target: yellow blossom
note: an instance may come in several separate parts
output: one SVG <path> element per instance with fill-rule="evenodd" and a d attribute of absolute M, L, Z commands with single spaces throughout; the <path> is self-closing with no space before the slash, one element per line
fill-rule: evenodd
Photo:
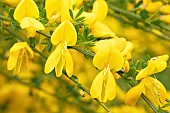
<path fill-rule="evenodd" d="M 26 42 L 19 42 L 17 43 L 16 43 L 12 46 L 10 50 L 10 54 L 7 65 L 7 69 L 9 70 L 13 70 L 14 75 L 15 74 L 19 74 L 20 70 L 21 70 L 21 66 L 25 63 L 28 69 L 29 69 L 29 59 L 32 58 L 33 58 L 33 52 Z"/>
<path fill-rule="evenodd" d="M 2 2 L 12 7 L 16 7 L 21 0 L 2 0 Z"/>
<path fill-rule="evenodd" d="M 31 37 L 35 37 L 36 33 L 36 30 L 43 30 L 45 29 L 42 23 L 41 23 L 37 20 L 33 18 L 39 18 L 39 12 L 38 8 L 36 4 L 33 0 L 21 0 L 21 1 L 17 6 L 14 12 L 14 19 L 18 21 L 19 23 L 20 21 L 20 26 L 22 29 L 26 29 L 27 35 L 26 37 L 28 38 Z"/>
<path fill-rule="evenodd" d="M 149 13 L 153 13 L 159 10 L 160 7 L 161 9 L 162 3 L 163 2 L 152 2 L 148 4 L 146 8 L 146 9 Z"/>
<path fill-rule="evenodd" d="M 17 6 L 14 12 L 14 19 L 18 21 L 18 22 L 22 22 L 21 21 L 24 17 L 39 18 L 39 12 L 38 8 L 36 4 L 33 0 L 21 0 L 21 1 Z"/>
<path fill-rule="evenodd" d="M 96 0 L 93 5 L 92 13 L 96 15 L 97 19 L 97 21 L 101 21 L 104 20 L 105 16 L 106 17 L 108 10 L 108 6 L 106 2 L 104 1 L 106 0 Z"/>
<path fill-rule="evenodd" d="M 170 24 L 170 14 L 166 15 L 160 16 L 160 20 L 161 20 L 166 23 Z"/>
<path fill-rule="evenodd" d="M 52 35 L 51 40 L 51 41 L 53 45 L 57 45 L 56 48 L 51 54 L 48 58 L 45 64 L 45 70 L 44 68 L 45 73 L 50 73 L 55 67 L 56 76 L 59 77 L 62 75 L 62 71 L 65 64 L 66 72 L 69 75 L 67 76 L 72 76 L 73 70 L 73 61 L 70 53 L 68 49 L 67 50 L 67 46 L 72 46 L 76 44 L 77 39 L 77 35 L 76 31 L 74 27 L 70 21 L 66 20 L 67 21 L 62 22 L 55 30 Z"/>
<path fill-rule="evenodd" d="M 49 22 L 53 23 L 54 22 L 62 22 L 66 20 L 71 20 L 70 13 L 69 15 L 69 10 L 70 6 L 69 8 L 71 2 L 68 2 L 71 0 L 46 0 L 45 5 L 45 6 L 47 17 L 49 20 Z"/>
<path fill-rule="evenodd" d="M 33 18 L 27 17 L 26 17 L 22 19 L 20 25 L 22 29 L 26 29 L 27 33 L 26 32 L 28 38 L 29 37 L 34 37 L 36 34 L 36 30 L 44 30 L 45 29 L 43 25 L 41 24 L 43 23 L 41 23 L 37 20 Z"/>
<path fill-rule="evenodd" d="M 164 14 L 170 14 L 170 5 L 168 4 L 166 5 L 165 5 L 160 9 L 160 13 L 161 12 Z"/>
<path fill-rule="evenodd" d="M 113 46 L 107 46 L 107 47 L 100 49 L 96 54 L 93 59 L 93 65 L 100 70 L 102 70 L 94 79 L 90 89 L 90 93 L 93 98 L 97 98 L 102 102 L 106 102 L 108 98 L 110 100 L 111 100 L 115 98 L 116 94 L 116 85 L 114 76 L 115 72 L 121 69 L 123 65 L 124 61 L 123 57 L 121 53 L 118 49 Z M 113 75 L 111 72 L 112 69 Z"/>
<path fill-rule="evenodd" d="M 127 93 L 125 97 L 125 103 L 132 106 L 136 104 L 137 100 L 138 100 L 142 93 L 145 94 L 148 99 L 154 104 L 158 106 L 159 105 L 164 102 L 165 102 L 166 98 L 166 90 L 161 82 L 158 81 L 158 80 L 148 76 L 162 71 L 166 68 L 167 64 L 166 61 L 167 61 L 169 56 L 167 55 L 163 55 L 161 56 L 155 57 L 150 60 L 149 59 L 148 65 L 147 67 L 139 71 L 139 72 L 136 77 L 136 80 L 141 80 L 141 82 L 137 85 L 130 89 Z"/>

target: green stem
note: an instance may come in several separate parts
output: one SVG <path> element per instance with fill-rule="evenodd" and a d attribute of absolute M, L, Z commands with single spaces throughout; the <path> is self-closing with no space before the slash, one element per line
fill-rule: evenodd
<path fill-rule="evenodd" d="M 68 77 L 66 73 L 64 73 L 67 77 L 68 78 L 75 83 L 78 87 L 84 91 L 89 95 L 91 96 L 89 90 L 88 90 L 81 84 L 76 80 L 74 78 L 70 77 Z M 101 106 L 109 113 L 111 113 L 111 112 L 107 106 L 99 101 L 97 98 L 94 98 L 95 101 Z"/>
<path fill-rule="evenodd" d="M 45 33 L 41 31 L 35 31 L 38 33 L 48 38 L 51 38 L 51 35 Z"/>
<path fill-rule="evenodd" d="M 11 20 L 11 19 L 4 16 L 0 15 L 0 19 L 6 21 L 10 22 Z"/>

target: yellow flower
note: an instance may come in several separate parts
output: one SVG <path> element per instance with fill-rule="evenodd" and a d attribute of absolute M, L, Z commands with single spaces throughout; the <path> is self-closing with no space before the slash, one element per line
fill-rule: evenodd
<path fill-rule="evenodd" d="M 37 20 L 33 18 L 39 18 L 39 12 L 38 8 L 36 4 L 33 0 L 21 0 L 21 1 L 17 6 L 14 13 L 14 19 L 18 21 L 19 23 L 20 21 L 20 26 L 22 29 L 26 29 L 27 35 L 26 37 L 28 38 L 31 37 L 35 37 L 36 31 L 37 30 L 43 30 L 45 29 L 42 23 L 41 23 Z"/>
<path fill-rule="evenodd" d="M 74 27 L 70 21 L 66 20 L 67 21 L 62 22 L 55 30 L 52 35 L 51 40 L 51 41 L 53 45 L 57 45 L 55 50 L 51 53 L 47 60 L 45 64 L 45 70 L 44 68 L 45 73 L 50 73 L 55 67 L 56 76 L 59 77 L 62 75 L 62 71 L 65 64 L 66 72 L 69 75 L 67 76 L 72 76 L 73 70 L 73 61 L 70 53 L 68 49 L 67 50 L 67 46 L 72 46 L 76 44 L 77 39 L 77 35 L 76 31 Z"/>
<path fill-rule="evenodd" d="M 34 37 L 36 34 L 36 30 L 44 30 L 45 29 L 43 25 L 41 24 L 43 23 L 41 23 L 37 20 L 33 18 L 27 17 L 26 17 L 22 19 L 20 23 L 20 25 L 22 29 L 26 29 L 27 33 L 26 32 L 28 38 L 29 37 Z"/>
<path fill-rule="evenodd" d="M 70 13 L 69 15 L 69 10 L 70 6 L 69 8 L 71 2 L 68 1 L 70 0 L 46 0 L 45 5 L 45 6 L 47 17 L 49 20 L 49 22 L 53 23 L 54 22 L 62 22 L 66 20 L 71 20 Z"/>
<path fill-rule="evenodd" d="M 108 12 L 108 6 L 105 0 L 96 0 L 93 5 L 92 13 L 96 15 L 97 19 L 97 21 L 101 21 L 104 20 L 104 19 L 106 16 Z"/>
<path fill-rule="evenodd" d="M 106 102 L 108 98 L 110 100 L 111 100 L 115 98 L 116 94 L 116 85 L 114 77 L 115 76 L 113 75 L 118 73 L 114 73 L 117 71 L 121 69 L 123 65 L 124 61 L 124 59 L 121 53 L 118 49 L 113 46 L 108 46 L 104 48 L 103 48 L 98 51 L 94 57 L 93 61 L 93 65 L 100 70 L 102 70 L 94 79 L 90 89 L 90 93 L 92 97 L 93 98 L 97 98 L 102 102 Z M 111 71 L 115 72 L 113 73 L 112 75 Z"/>
<path fill-rule="evenodd" d="M 16 7 L 21 0 L 2 0 L 2 2 L 12 7 Z"/>
<path fill-rule="evenodd" d="M 158 106 L 166 100 L 166 90 L 161 82 L 158 81 L 158 80 L 148 76 L 162 71 L 166 68 L 167 64 L 166 61 L 167 61 L 169 56 L 167 55 L 163 55 L 161 56 L 155 57 L 150 60 L 147 67 L 141 70 L 140 71 L 136 77 L 136 80 L 141 80 L 141 82 L 137 85 L 129 90 L 126 95 L 125 98 L 125 103 L 132 106 L 136 104 L 137 100 L 138 100 L 142 93 L 145 94 L 148 99 L 154 104 Z"/>
<path fill-rule="evenodd" d="M 170 5 L 168 4 L 166 5 L 164 5 L 160 10 L 161 13 L 166 14 L 170 14 Z"/>
<path fill-rule="evenodd" d="M 39 18 L 39 12 L 38 8 L 36 4 L 33 0 L 21 0 L 21 1 L 17 6 L 14 12 L 14 19 L 18 21 L 18 22 L 22 22 L 21 21 L 24 17 Z"/>
<path fill-rule="evenodd" d="M 162 20 L 162 21 L 167 23 L 170 24 L 170 14 L 166 15 L 160 16 L 160 20 Z"/>
<path fill-rule="evenodd" d="M 161 9 L 162 3 L 163 2 L 152 2 L 148 4 L 146 8 L 146 9 L 149 13 L 153 13 L 159 10 L 160 7 Z"/>
<path fill-rule="evenodd" d="M 28 46 L 27 42 L 19 42 L 17 43 L 16 43 L 12 46 L 10 50 L 10 54 L 7 65 L 7 69 L 9 70 L 13 70 L 14 75 L 15 74 L 19 74 L 20 70 L 21 70 L 21 66 L 25 63 L 28 69 L 29 69 L 29 59 L 32 58 L 33 58 L 33 53 L 32 49 Z"/>

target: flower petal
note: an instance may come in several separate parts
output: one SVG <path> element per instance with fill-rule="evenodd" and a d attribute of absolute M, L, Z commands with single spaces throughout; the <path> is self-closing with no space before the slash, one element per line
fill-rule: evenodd
<path fill-rule="evenodd" d="M 57 77 L 60 77 L 62 75 L 62 71 L 64 67 L 65 63 L 65 57 L 61 56 L 61 57 L 56 67 L 55 68 L 55 72 Z"/>
<path fill-rule="evenodd" d="M 102 70 L 109 65 L 109 68 L 112 70 L 117 71 L 121 69 L 123 65 L 124 61 L 124 59 L 122 55 L 119 50 L 113 47 L 114 46 L 109 46 L 107 47 L 106 47 L 102 49 L 97 52 L 93 59 L 93 65 L 96 67 L 100 70 Z"/>
<path fill-rule="evenodd" d="M 95 46 L 92 47 L 92 48 L 95 53 L 99 50 L 105 47 L 109 46 L 113 46 L 117 48 L 120 52 L 124 50 L 126 45 L 126 39 L 124 38 L 116 38 L 118 39 L 114 39 L 102 40 L 95 42 Z"/>
<path fill-rule="evenodd" d="M 76 31 L 74 27 L 70 21 L 66 21 L 62 23 L 55 29 L 55 30 L 52 35 L 51 40 L 52 44 L 55 45 L 56 45 L 61 42 L 66 42 L 68 46 L 72 46 L 76 44 L 77 39 L 77 35 Z"/>
<path fill-rule="evenodd" d="M 97 37 L 101 37 L 105 38 L 110 37 L 115 37 L 115 33 L 108 27 L 104 24 L 100 22 L 95 22 L 91 28 L 91 33 Z"/>
<path fill-rule="evenodd" d="M 20 51 L 21 50 L 17 50 L 15 51 L 10 53 L 10 54 L 7 64 L 7 69 L 10 70 L 11 70 L 16 66 L 18 59 Z"/>
<path fill-rule="evenodd" d="M 107 74 L 108 74 L 108 76 L 106 85 L 105 90 L 106 97 L 110 100 L 113 100 L 115 98 L 116 94 L 116 83 L 113 75 L 109 70 Z"/>
<path fill-rule="evenodd" d="M 37 30 L 44 30 L 45 29 L 42 23 L 37 20 L 33 18 L 27 17 L 26 17 L 22 19 L 20 23 L 20 25 L 22 29 L 27 28 L 31 26 L 35 28 Z"/>
<path fill-rule="evenodd" d="M 56 48 L 50 55 L 47 60 L 45 64 L 44 72 L 47 73 L 49 73 L 54 69 L 55 65 L 56 67 L 58 63 L 60 58 L 61 58 L 62 46 L 60 43 Z"/>
<path fill-rule="evenodd" d="M 66 49 L 65 52 L 66 66 L 66 72 L 69 77 L 71 77 L 73 73 L 73 60 L 71 55 L 68 49 Z"/>
<path fill-rule="evenodd" d="M 101 95 L 102 91 L 103 79 L 103 73 L 105 72 L 101 71 L 94 79 L 91 86 L 90 91 L 90 95 L 91 93 L 92 98 L 97 98 Z"/>
<path fill-rule="evenodd" d="M 134 106 L 141 95 L 144 90 L 144 88 L 145 80 L 142 80 L 139 84 L 133 87 L 126 93 L 124 101 L 125 101 L 125 104 L 132 106 Z"/>
<path fill-rule="evenodd" d="M 39 18 L 39 12 L 38 8 L 36 4 L 33 0 L 21 0 L 21 1 L 17 6 L 14 13 L 14 19 L 18 21 L 19 22 L 25 17 Z"/>
<path fill-rule="evenodd" d="M 147 76 L 148 76 L 149 70 L 149 68 L 147 67 L 143 69 L 139 71 L 139 72 L 136 77 L 136 80 L 139 80 Z"/>
<path fill-rule="evenodd" d="M 97 19 L 97 21 L 102 21 L 106 16 L 108 12 L 108 6 L 105 0 L 98 0 L 94 2 L 93 6 L 92 13 L 96 15 Z"/>
<path fill-rule="evenodd" d="M 20 42 L 16 43 L 11 47 L 10 52 L 10 53 L 24 48 L 27 46 L 27 42 Z"/>

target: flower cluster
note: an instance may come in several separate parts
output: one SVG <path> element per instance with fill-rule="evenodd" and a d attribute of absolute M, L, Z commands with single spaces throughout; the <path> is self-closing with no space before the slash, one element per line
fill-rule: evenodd
<path fill-rule="evenodd" d="M 45 39 L 50 45 L 52 52 L 48 51 L 48 56 L 45 62 L 44 70 L 45 74 L 51 73 L 54 69 L 56 77 L 59 77 L 63 74 L 67 75 L 67 77 L 72 77 L 74 70 L 74 64 L 73 57 L 77 57 L 72 54 L 70 49 L 78 48 L 79 52 L 90 52 L 91 54 L 93 67 L 97 68 L 99 71 L 97 75 L 95 76 L 91 86 L 89 95 L 93 98 L 97 98 L 101 102 L 105 102 L 108 100 L 113 100 L 116 96 L 117 88 L 116 79 L 123 78 L 125 74 L 127 74 L 131 68 L 130 63 L 132 56 L 131 52 L 134 48 L 134 44 L 124 38 L 116 36 L 114 32 L 107 26 L 102 22 L 107 15 L 109 9 L 106 0 L 98 0 L 94 1 L 91 11 L 85 11 L 81 5 L 83 1 L 79 2 L 76 0 L 46 0 L 44 4 L 45 4 L 45 18 L 49 21 L 46 23 L 40 22 L 40 12 L 36 3 L 32 0 L 27 0 L 15 1 L 15 3 L 9 2 L 6 0 L 6 4 L 16 7 L 13 16 L 15 20 L 20 23 L 20 28 L 24 30 L 26 35 L 23 42 L 19 41 L 12 46 L 10 50 L 7 66 L 7 70 L 13 70 L 13 74 L 19 74 L 22 68 L 23 64 L 26 64 L 26 67 L 29 68 L 29 61 L 33 58 L 34 54 L 33 50 L 35 50 L 34 46 L 30 48 L 29 45 L 31 45 L 31 40 L 36 38 L 36 33 L 40 31 L 42 35 L 43 33 L 39 30 L 44 30 L 44 35 L 49 37 Z M 150 59 L 146 67 L 140 70 L 132 76 L 132 81 L 136 83 L 127 93 L 124 100 L 126 104 L 131 106 L 135 105 L 140 96 L 144 94 L 154 105 L 159 106 L 166 101 L 166 90 L 162 83 L 155 78 L 150 76 L 156 73 L 163 71 L 167 66 L 168 55 L 163 55 L 156 57 Z M 160 13 L 164 15 L 159 18 L 163 21 L 169 23 L 170 6 L 167 3 L 166 5 L 161 2 L 153 2 L 150 0 L 143 0 L 142 4 L 140 5 L 140 9 L 145 10 L 151 15 L 159 10 L 159 14 Z M 38 50 L 34 52 L 41 53 L 46 52 Z M 49 30 L 51 35 L 45 34 Z M 140 3 L 137 0 L 136 4 Z M 86 48 L 83 48 L 85 44 Z M 121 71 L 124 74 L 120 74 Z M 90 43 L 92 45 L 87 45 Z"/>

